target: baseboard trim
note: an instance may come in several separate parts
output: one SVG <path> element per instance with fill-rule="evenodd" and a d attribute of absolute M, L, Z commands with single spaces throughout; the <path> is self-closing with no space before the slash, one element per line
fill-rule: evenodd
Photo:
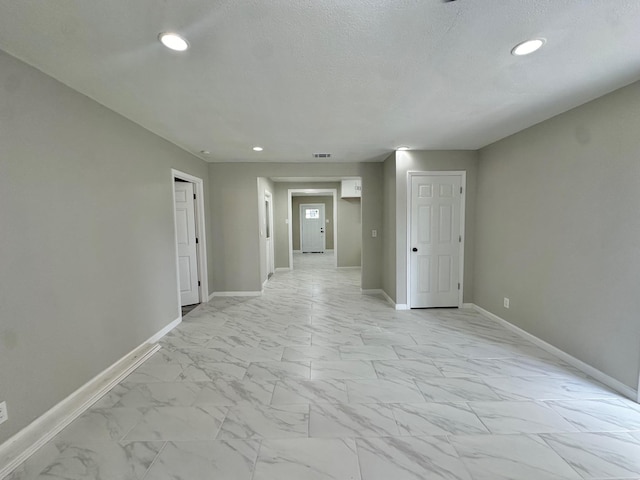
<path fill-rule="evenodd" d="M 159 349 L 161 345 L 145 342 L 93 378 L 6 441 L 0 447 L 0 478 L 7 476 L 62 430 L 83 413 Z M 175 320 L 151 338 L 151 340 L 160 338 L 180 322 Z"/>
<path fill-rule="evenodd" d="M 361 289 L 361 294 L 366 295 L 376 295 L 380 294 L 380 295 L 384 294 L 383 290 L 381 289 Z"/>
<path fill-rule="evenodd" d="M 336 268 L 343 270 L 349 270 L 361 269 L 361 266 L 339 266 Z"/>
<path fill-rule="evenodd" d="M 463 303 L 461 307 L 459 308 L 466 309 L 474 309 L 475 304 L 471 303 Z"/>
<path fill-rule="evenodd" d="M 395 303 L 391 297 L 390 297 L 383 288 L 381 291 L 383 296 L 388 303 L 395 309 L 396 304 Z"/>
<path fill-rule="evenodd" d="M 182 322 L 182 316 L 180 316 L 166 326 L 161 330 L 147 340 L 145 343 L 149 344 L 153 344 L 157 342 Z"/>
<path fill-rule="evenodd" d="M 225 292 L 213 292 L 212 297 L 245 297 L 261 296 L 263 291 L 227 291 Z"/>
<path fill-rule="evenodd" d="M 396 310 L 409 310 L 409 309 L 408 305 L 404 304 L 398 304 L 382 289 L 378 290 L 376 290 L 376 293 L 378 293 L 382 294 L 386 301 Z"/>
<path fill-rule="evenodd" d="M 288 267 L 279 267 L 275 269 L 276 274 L 277 272 L 286 271 L 290 271 L 290 268 Z"/>
<path fill-rule="evenodd" d="M 494 314 L 475 304 L 470 304 L 474 310 L 488 318 L 502 325 L 509 330 L 530 341 L 539 347 L 555 355 L 569 364 L 573 366 L 628 398 L 638 403 L 638 392 L 614 378 L 592 366 L 578 359 L 541 339 Z"/>
<path fill-rule="evenodd" d="M 83 413 L 162 347 L 156 343 L 164 336 L 181 323 L 183 317 L 178 317 L 143 343 L 90 380 L 24 428 L 0 445 L 0 480 L 8 475 L 62 430 Z"/>

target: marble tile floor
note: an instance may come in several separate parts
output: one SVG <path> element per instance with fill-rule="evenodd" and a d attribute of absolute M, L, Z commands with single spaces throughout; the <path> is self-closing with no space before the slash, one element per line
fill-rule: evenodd
<path fill-rule="evenodd" d="M 293 271 L 276 273 L 266 286 L 263 297 L 218 298 L 189 312 L 182 324 L 161 341 L 162 349 L 17 469 L 8 479 L 184 480 L 385 480 L 444 479 L 451 480 L 640 479 L 640 407 L 556 358 L 475 312 L 453 309 L 394 311 L 382 298 L 360 294 L 358 269 L 334 269 L 331 255 L 297 255 Z"/>

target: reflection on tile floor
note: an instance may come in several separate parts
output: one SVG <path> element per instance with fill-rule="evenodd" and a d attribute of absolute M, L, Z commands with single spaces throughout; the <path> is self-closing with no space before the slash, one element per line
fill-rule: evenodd
<path fill-rule="evenodd" d="M 297 255 L 294 272 L 277 272 L 266 285 L 263 297 L 218 298 L 191 311 L 180 326 L 161 341 L 162 349 L 16 470 L 8 479 L 183 480 L 376 480 L 445 479 L 453 480 L 640 479 L 640 408 L 546 352 L 474 312 L 454 309 L 395 311 L 380 297 L 360 295 L 358 269 L 334 269 L 332 255 Z"/>

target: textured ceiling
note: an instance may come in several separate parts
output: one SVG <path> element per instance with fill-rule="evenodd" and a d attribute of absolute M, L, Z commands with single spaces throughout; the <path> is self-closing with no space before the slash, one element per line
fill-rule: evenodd
<path fill-rule="evenodd" d="M 0 0 L 0 48 L 32 65 L 161 136 L 208 161 L 315 161 L 312 152 L 332 152 L 331 161 L 382 160 L 399 144 L 418 149 L 476 149 L 640 78 L 640 0 L 460 0 L 450 3 L 435 0 Z M 168 51 L 157 40 L 158 33 L 170 30 L 185 35 L 192 47 L 183 54 Z M 509 52 L 516 43 L 535 36 L 547 38 L 546 47 L 529 57 L 514 57 Z M 264 146 L 264 152 L 252 152 L 253 145 Z M 211 151 L 210 157 L 199 154 L 201 150 Z"/>

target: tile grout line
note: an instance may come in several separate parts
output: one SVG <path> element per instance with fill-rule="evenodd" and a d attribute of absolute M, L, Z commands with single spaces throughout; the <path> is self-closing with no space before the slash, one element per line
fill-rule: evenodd
<path fill-rule="evenodd" d="M 584 479 L 588 479 L 593 477 L 586 477 L 583 475 L 568 461 L 551 445 L 547 442 L 547 441 L 542 435 L 538 434 L 536 434 L 537 437 L 541 439 L 541 441 L 557 455 L 563 462 L 567 464 L 569 468 L 573 471 L 580 477 Z"/>
<path fill-rule="evenodd" d="M 250 480 L 254 480 L 255 474 L 256 469 L 260 456 L 264 439 L 260 439 L 257 452 L 256 457 L 253 463 L 253 468 L 252 468 Z"/>
<path fill-rule="evenodd" d="M 149 472 L 165 449 L 169 441 L 164 441 L 164 442 L 162 446 L 147 469 L 146 469 L 144 474 L 140 477 L 141 479 L 142 480 L 146 480 L 147 476 Z"/>

